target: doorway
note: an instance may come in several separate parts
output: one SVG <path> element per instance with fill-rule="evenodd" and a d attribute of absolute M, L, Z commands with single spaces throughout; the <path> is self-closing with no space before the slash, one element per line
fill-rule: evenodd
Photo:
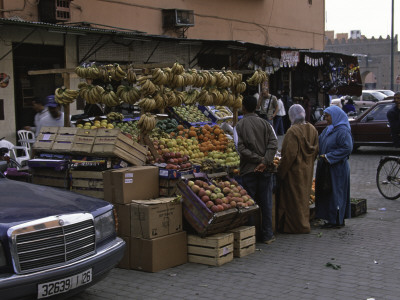
<path fill-rule="evenodd" d="M 14 93 L 15 97 L 16 127 L 18 131 L 25 126 L 33 126 L 35 113 L 32 106 L 32 98 L 43 98 L 49 95 L 54 94 L 55 88 L 63 85 L 63 80 L 61 74 L 56 74 L 36 75 L 32 76 L 28 75 L 28 71 L 35 70 L 41 70 L 59 68 L 64 68 L 65 64 L 64 46 L 39 45 L 33 44 L 26 44 L 18 45 L 13 45 L 14 73 L 15 91 Z"/>

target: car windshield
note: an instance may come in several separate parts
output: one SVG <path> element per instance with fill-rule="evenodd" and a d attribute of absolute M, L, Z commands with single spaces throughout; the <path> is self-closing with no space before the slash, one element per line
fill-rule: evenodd
<path fill-rule="evenodd" d="M 371 92 L 372 99 L 370 100 L 374 100 L 373 98 L 380 100 L 383 100 L 386 96 L 386 95 L 380 92 Z M 366 100 L 368 99 L 363 99 Z"/>
<path fill-rule="evenodd" d="M 372 109 L 364 118 L 368 116 L 368 117 L 372 117 L 374 121 L 387 121 L 387 114 L 388 110 L 392 108 L 394 104 L 393 103 L 389 103 L 384 105 L 379 105 Z"/>
<path fill-rule="evenodd" d="M 395 93 L 393 91 L 389 90 L 379 90 L 379 92 L 385 94 L 387 96 L 394 96 Z"/>

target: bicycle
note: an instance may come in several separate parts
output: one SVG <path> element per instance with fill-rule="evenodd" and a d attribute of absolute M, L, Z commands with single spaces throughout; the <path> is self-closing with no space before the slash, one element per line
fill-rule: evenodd
<path fill-rule="evenodd" d="M 392 156 L 388 156 L 381 158 L 377 169 L 376 180 L 377 186 L 380 193 L 385 198 L 390 200 L 394 200 L 400 197 L 400 157 Z"/>

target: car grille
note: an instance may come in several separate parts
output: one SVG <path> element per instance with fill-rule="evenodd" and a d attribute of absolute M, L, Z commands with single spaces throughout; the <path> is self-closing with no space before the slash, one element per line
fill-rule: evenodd
<path fill-rule="evenodd" d="M 25 227 L 14 232 L 12 236 L 14 263 L 17 273 L 25 273 L 44 269 L 67 263 L 92 254 L 95 252 L 95 229 L 93 219 L 90 214 L 85 214 L 84 218 L 59 217 L 55 220 L 49 220 L 46 222 Z"/>

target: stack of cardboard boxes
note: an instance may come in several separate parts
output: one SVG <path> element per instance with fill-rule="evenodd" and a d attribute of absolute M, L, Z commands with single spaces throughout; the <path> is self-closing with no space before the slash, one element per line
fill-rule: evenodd
<path fill-rule="evenodd" d="M 103 173 L 104 199 L 114 204 L 118 217 L 118 235 L 124 239 L 127 245 L 125 255 L 119 265 L 121 268 L 141 270 L 151 272 L 155 272 L 182 264 L 187 263 L 187 241 L 186 232 L 182 231 L 182 207 L 180 201 L 173 197 L 165 198 L 159 198 L 159 171 L 157 166 L 138 166 L 107 171 Z"/>

